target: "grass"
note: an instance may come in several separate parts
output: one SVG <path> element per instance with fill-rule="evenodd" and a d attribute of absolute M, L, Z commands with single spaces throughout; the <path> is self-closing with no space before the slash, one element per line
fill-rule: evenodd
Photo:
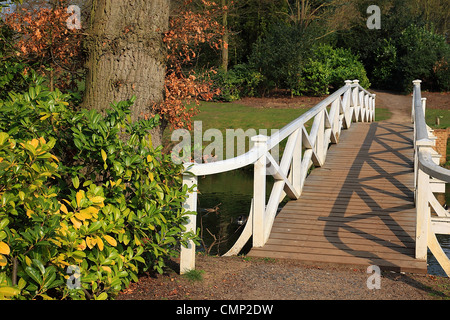
<path fill-rule="evenodd" d="M 192 282 L 201 281 L 203 280 L 203 274 L 206 272 L 203 270 L 199 270 L 194 269 L 190 270 L 184 274 L 183 275 L 185 278 Z"/>
<path fill-rule="evenodd" d="M 431 127 L 435 129 L 438 129 L 450 127 L 450 110 L 448 109 L 435 109 L 427 108 L 425 117 L 426 119 L 426 123 Z M 439 124 L 437 124 L 437 119 L 439 119 Z"/>
<path fill-rule="evenodd" d="M 297 109 L 281 108 L 256 108 L 234 103 L 204 102 L 199 105 L 199 113 L 191 119 L 194 126 L 194 121 L 201 121 L 203 134 L 209 129 L 219 129 L 224 140 L 224 148 L 223 155 L 226 156 L 226 145 L 225 141 L 227 129 L 242 129 L 244 132 L 250 129 L 254 129 L 254 133 L 258 134 L 271 135 L 274 130 L 280 129 L 306 112 L 308 108 Z M 165 145 L 169 145 L 171 132 L 167 129 L 164 136 Z M 247 136 L 245 150 L 249 151 L 249 139 Z M 203 147 L 207 146 L 212 142 L 204 141 Z M 234 155 L 237 155 L 237 147 L 235 142 Z M 191 139 L 194 140 L 194 135 L 191 131 Z"/>
<path fill-rule="evenodd" d="M 375 113 L 375 121 L 380 121 L 387 120 L 391 118 L 392 114 L 389 110 L 390 109 L 384 108 L 376 108 Z"/>
<path fill-rule="evenodd" d="M 245 130 L 252 128 L 258 131 L 261 129 L 280 129 L 301 115 L 308 110 L 307 108 L 301 109 L 277 108 L 256 108 L 234 103 L 225 103 L 205 102 L 200 105 L 200 113 L 192 119 L 196 121 L 202 120 L 204 129 L 214 128 L 223 129 L 225 124 L 228 129 L 236 129 L 240 128 Z"/>
<path fill-rule="evenodd" d="M 226 129 L 232 129 L 236 130 L 241 129 L 247 133 L 252 133 L 248 129 L 254 129 L 252 134 L 264 134 L 269 136 L 274 132 L 271 130 L 279 130 L 309 110 L 309 108 L 258 108 L 247 106 L 237 103 L 202 102 L 199 107 L 199 113 L 192 118 L 192 124 L 196 121 L 201 121 L 203 135 L 207 129 L 217 129 L 221 132 L 223 139 L 223 152 L 224 158 L 227 154 L 226 145 Z M 392 114 L 387 108 L 376 108 L 376 121 L 382 121 L 390 118 Z M 179 142 L 170 142 L 172 130 L 166 130 L 163 138 L 166 146 L 172 147 Z M 246 137 L 245 151 L 249 151 L 249 137 Z M 203 149 L 213 142 L 208 141 L 203 141 Z M 280 152 L 284 149 L 286 141 L 283 141 L 280 145 Z M 312 123 L 311 119 L 306 125 L 308 131 Z M 238 155 L 236 143 L 233 155 Z M 191 139 L 193 142 L 194 136 L 193 131 L 191 134 Z"/>

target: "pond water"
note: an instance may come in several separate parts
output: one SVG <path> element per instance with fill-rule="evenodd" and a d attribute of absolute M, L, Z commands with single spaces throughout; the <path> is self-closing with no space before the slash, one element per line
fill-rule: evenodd
<path fill-rule="evenodd" d="M 253 172 L 251 167 L 210 176 L 199 177 L 198 186 L 199 193 L 198 198 L 198 205 L 197 226 L 201 229 L 202 237 L 202 244 L 199 248 L 199 250 L 215 255 L 221 255 L 227 252 L 233 245 L 238 238 L 242 231 L 249 213 L 253 190 Z M 428 255 L 428 273 L 433 275 L 444 276 L 446 275 L 436 260 L 430 252 Z M 450 258 L 450 235 L 438 235 L 438 239 L 443 249 Z M 267 190 L 266 195 L 269 196 L 273 182 L 269 176 L 267 182 Z M 242 250 L 245 254 L 250 248 L 250 243 L 247 247 Z"/>
<path fill-rule="evenodd" d="M 198 206 L 197 225 L 200 229 L 202 236 L 202 245 L 200 250 L 205 251 L 211 254 L 224 254 L 231 248 L 238 238 L 244 228 L 246 220 L 249 214 L 253 190 L 253 173 L 251 169 L 244 169 L 235 171 L 198 178 Z"/>

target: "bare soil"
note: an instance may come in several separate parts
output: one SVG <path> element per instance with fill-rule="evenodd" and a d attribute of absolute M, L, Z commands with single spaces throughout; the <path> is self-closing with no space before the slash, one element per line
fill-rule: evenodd
<path fill-rule="evenodd" d="M 193 280 L 185 275 L 179 275 L 179 264 L 176 259 L 169 262 L 167 272 L 163 275 L 147 273 L 141 276 L 138 283 L 134 283 L 117 297 L 117 300 L 423 300 L 450 299 L 450 278 L 404 273 L 382 272 L 381 276 L 380 289 L 369 289 L 367 283 L 372 274 L 355 267 L 339 265 L 313 265 L 293 260 L 281 260 L 250 258 L 245 256 L 229 257 L 206 256 L 199 253 L 196 260 L 196 269 L 201 276 L 202 280 Z M 376 102 L 377 107 L 389 108 L 394 115 L 387 121 L 410 122 L 411 96 L 382 91 L 374 91 L 377 95 Z M 275 97 L 271 98 L 246 98 L 237 103 L 260 108 L 297 108 L 310 107 L 321 101 L 324 97 L 302 97 L 296 98 Z M 450 93 L 429 93 L 425 92 L 422 96 L 427 98 L 427 108 L 450 108 Z"/>

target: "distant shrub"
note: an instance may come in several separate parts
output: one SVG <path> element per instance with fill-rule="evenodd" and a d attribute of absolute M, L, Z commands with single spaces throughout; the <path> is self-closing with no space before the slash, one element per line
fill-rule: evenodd
<path fill-rule="evenodd" d="M 372 80 L 374 83 L 374 85 L 383 88 L 393 88 L 397 86 L 399 81 L 398 76 L 396 72 L 398 61 L 398 57 L 397 50 L 394 40 L 390 39 L 383 39 L 382 44 L 375 48 L 375 56 L 374 58 L 375 62 L 372 73 Z"/>
<path fill-rule="evenodd" d="M 429 31 L 424 27 L 415 25 L 411 25 L 403 31 L 397 43 L 399 59 L 397 72 L 401 75 L 401 80 L 402 90 L 407 91 L 412 90 L 411 81 L 415 79 L 421 79 L 423 82 L 423 88 L 428 89 L 442 91 L 450 90 L 450 77 L 449 73 L 450 51 L 450 46 L 446 41 L 444 36 Z"/>
<path fill-rule="evenodd" d="M 360 85 L 366 88 L 370 86 L 363 64 L 359 61 L 357 56 L 354 55 L 348 50 L 340 48 L 334 48 L 329 45 L 320 45 L 315 48 L 312 56 L 302 69 L 301 77 L 294 91 L 295 94 L 299 94 L 322 95 L 329 94 L 330 90 L 336 90 L 344 85 L 344 81 L 356 79 L 360 80 Z"/>
<path fill-rule="evenodd" d="M 297 90 L 301 79 L 302 69 L 307 61 L 312 43 L 313 34 L 307 33 L 299 27 L 292 25 L 280 23 L 272 26 L 264 37 L 258 39 L 254 45 L 252 52 L 249 58 L 249 64 L 261 73 L 265 78 L 264 86 L 269 90 L 273 88 Z"/>
<path fill-rule="evenodd" d="M 215 88 L 220 90 L 220 94 L 215 97 L 216 100 L 227 101 L 234 101 L 246 96 L 253 96 L 258 95 L 265 77 L 260 73 L 246 64 L 240 64 L 235 66 L 227 72 L 220 68 L 217 73 L 211 77 Z"/>

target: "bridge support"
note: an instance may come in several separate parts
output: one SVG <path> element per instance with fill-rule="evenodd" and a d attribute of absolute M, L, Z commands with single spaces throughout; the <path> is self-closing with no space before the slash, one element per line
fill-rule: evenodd
<path fill-rule="evenodd" d="M 180 274 L 183 274 L 191 270 L 195 269 L 195 254 L 196 248 L 195 243 L 190 239 L 187 247 L 181 246 L 180 261 Z M 193 187 L 194 188 L 192 192 L 188 193 L 188 197 L 185 202 L 183 206 L 186 211 L 197 212 L 197 183 L 198 181 L 197 176 L 186 175 L 186 173 L 183 177 L 183 185 L 186 185 L 189 189 Z M 188 220 L 186 224 L 185 223 L 186 232 L 196 232 L 196 214 L 188 214 Z"/>

